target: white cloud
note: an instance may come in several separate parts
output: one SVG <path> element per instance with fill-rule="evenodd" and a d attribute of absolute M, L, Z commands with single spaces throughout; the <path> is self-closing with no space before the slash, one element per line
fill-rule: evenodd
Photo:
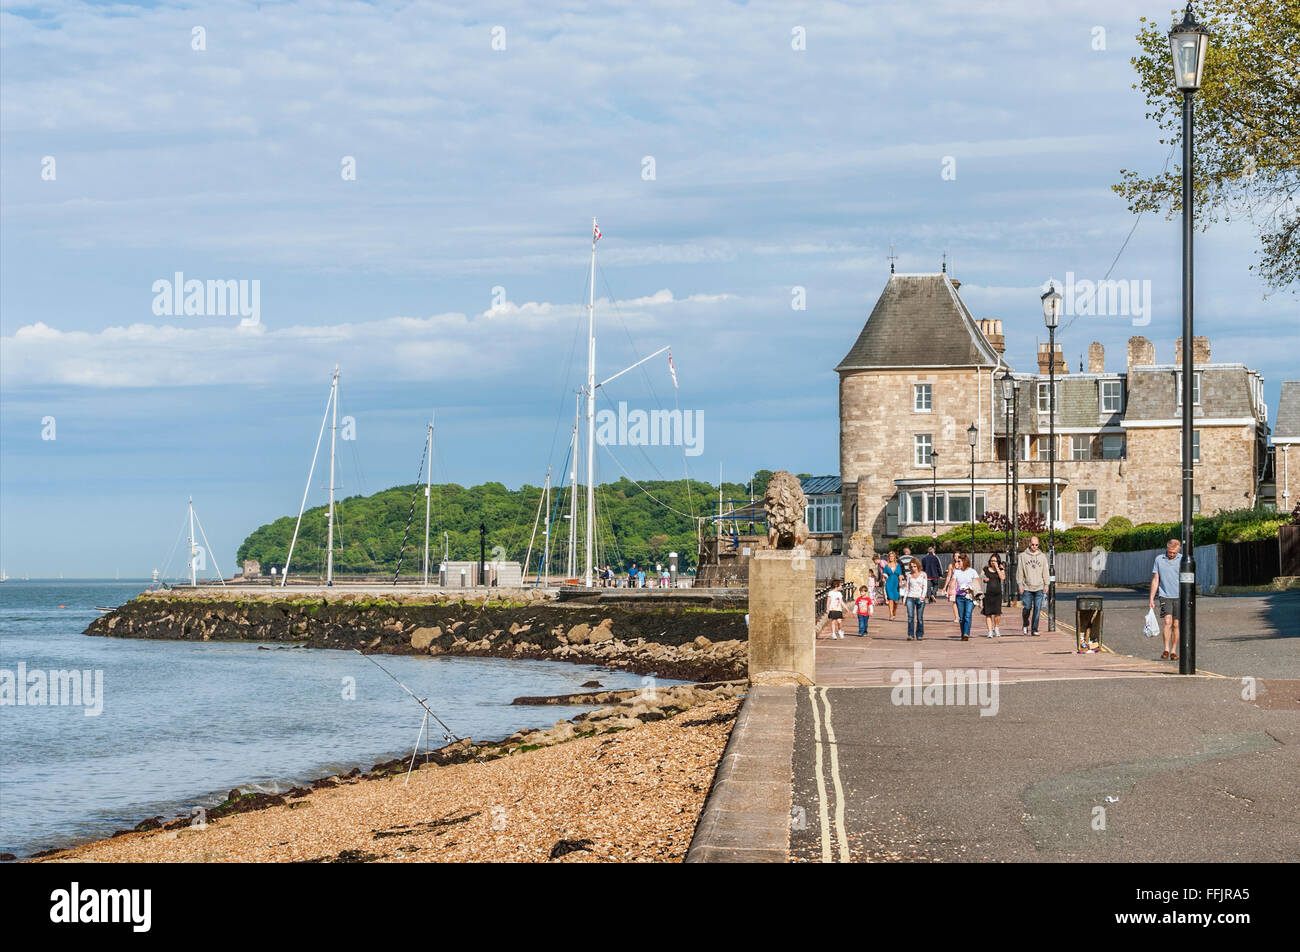
<path fill-rule="evenodd" d="M 268 326 L 213 325 L 193 327 L 139 323 L 96 331 L 60 330 L 39 321 L 19 328 L 12 336 L 0 338 L 0 374 L 7 392 L 54 386 L 110 389 L 223 385 L 270 385 L 320 374 L 337 361 L 347 375 L 375 381 L 482 380 L 563 357 L 578 326 L 585 332 L 586 308 L 580 304 L 506 303 L 475 315 L 453 313 L 318 325 Z M 622 300 L 597 299 L 599 331 L 625 342 L 623 329 L 660 334 L 671 325 L 709 329 L 741 303 L 735 295 L 723 293 L 675 297 L 671 290 L 663 289 L 647 296 Z"/>

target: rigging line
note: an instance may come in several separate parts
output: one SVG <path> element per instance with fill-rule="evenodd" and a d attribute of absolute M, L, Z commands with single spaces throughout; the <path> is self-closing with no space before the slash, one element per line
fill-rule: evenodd
<path fill-rule="evenodd" d="M 170 568 L 176 550 L 182 538 L 184 537 L 188 521 L 188 509 L 182 517 L 180 529 L 171 549 L 164 564 L 160 577 L 165 579 Z"/>
<path fill-rule="evenodd" d="M 607 291 L 608 300 L 622 326 L 634 355 L 638 354 L 640 351 L 630 332 L 627 322 L 622 313 L 606 278 L 604 270 L 598 266 L 598 271 Z M 649 376 L 648 367 L 642 366 L 642 375 L 657 406 L 662 408 L 663 404 L 659 397 Z"/>
<path fill-rule="evenodd" d="M 1101 280 L 1108 280 L 1110 276 L 1132 237 L 1146 210 L 1138 213 L 1129 232 L 1107 271 Z M 1162 178 L 1167 172 L 1170 162 L 1178 144 L 1174 143 L 1167 156 L 1161 174 Z M 1059 330 L 1063 333 L 1082 315 L 1076 314 Z"/>
<path fill-rule="evenodd" d="M 412 494 L 408 517 L 398 557 L 392 584 L 397 584 L 400 571 L 405 552 L 414 515 L 416 503 L 424 474 L 424 468 L 429 448 L 429 442 L 427 438 L 422 445 L 421 459 L 414 490 Z"/>
<path fill-rule="evenodd" d="M 552 442 L 546 458 L 549 465 L 553 460 L 555 448 L 562 421 L 567 420 L 567 401 L 570 391 L 564 387 L 564 381 L 571 379 L 579 334 L 582 322 L 579 320 L 574 322 L 574 329 L 571 341 L 571 348 L 560 381 L 562 394 L 560 399 L 560 403 L 555 413 L 555 424 L 552 437 Z M 583 293 L 586 289 L 590 272 L 590 262 L 584 269 L 583 285 L 578 295 L 579 305 L 579 313 L 586 308 L 586 304 L 582 301 Z"/>
<path fill-rule="evenodd" d="M 215 553 L 207 539 L 200 519 L 195 512 L 195 519 L 208 552 L 212 554 L 213 565 L 217 572 L 219 581 L 224 588 L 226 584 L 220 569 L 216 559 Z"/>
<path fill-rule="evenodd" d="M 664 475 L 646 452 L 644 447 L 638 444 L 635 447 L 643 459 L 661 480 L 666 481 Z M 605 392 L 605 388 L 601 387 L 599 390 L 611 409 L 617 414 L 617 409 L 613 403 L 613 399 Z"/>
<path fill-rule="evenodd" d="M 606 445 L 602 445 L 602 447 L 628 479 L 631 482 L 646 495 L 662 507 L 670 511 L 688 518 L 694 519 L 695 517 L 688 513 L 680 511 L 658 499 L 645 487 L 633 478 L 613 454 Z"/>

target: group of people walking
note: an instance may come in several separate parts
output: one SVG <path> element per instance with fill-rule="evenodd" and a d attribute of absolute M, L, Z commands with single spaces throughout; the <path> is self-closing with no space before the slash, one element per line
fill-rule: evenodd
<path fill-rule="evenodd" d="M 919 559 L 905 546 L 901 555 L 893 551 L 876 559 L 875 569 L 856 593 L 852 609 L 858 620 L 858 635 L 868 636 L 869 620 L 878 604 L 887 605 L 890 620 L 895 619 L 901 603 L 907 619 L 908 640 L 924 640 L 926 606 L 942 595 L 952 606 L 954 622 L 959 625 L 961 641 L 969 641 L 974 623 L 975 608 L 978 602 L 987 638 L 1002 637 L 1000 628 L 1005 601 L 1006 566 L 998 553 L 990 556 L 982 570 L 975 571 L 967 554 L 956 553 L 945 570 L 933 546 Z M 1027 548 L 1017 556 L 1017 587 L 1022 607 L 1022 635 L 1037 636 L 1048 584 L 1048 561 L 1037 536 L 1031 536 Z M 827 610 L 833 639 L 844 638 L 842 622 L 846 609 L 841 580 L 837 580 L 827 594 Z"/>

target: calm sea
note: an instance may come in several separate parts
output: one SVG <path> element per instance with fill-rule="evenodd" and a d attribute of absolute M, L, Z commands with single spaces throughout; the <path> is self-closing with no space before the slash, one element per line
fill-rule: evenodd
<path fill-rule="evenodd" d="M 145 581 L 18 581 L 0 583 L 0 670 L 16 672 L 21 661 L 28 671 L 77 670 L 103 673 L 102 714 L 87 717 L 84 706 L 0 706 L 0 851 L 25 856 L 39 850 L 104 836 L 158 813 L 170 817 L 221 802 L 232 787 L 254 785 L 267 791 L 412 752 L 424 711 L 377 667 L 353 652 L 306 649 L 259 650 L 256 644 L 169 642 L 90 637 L 81 634 L 97 614 L 95 606 L 117 606 L 146 588 Z M 377 660 L 421 695 L 458 736 L 497 740 L 523 727 L 548 727 L 587 708 L 509 706 L 516 696 L 568 693 L 595 678 L 608 688 L 640 687 L 641 676 L 557 662 L 379 655 Z M 349 679 L 355 679 L 355 700 L 344 699 Z"/>

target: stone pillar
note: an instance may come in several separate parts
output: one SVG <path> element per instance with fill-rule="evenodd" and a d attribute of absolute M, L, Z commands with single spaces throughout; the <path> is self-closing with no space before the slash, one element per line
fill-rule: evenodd
<path fill-rule="evenodd" d="M 870 558 L 847 558 L 845 562 L 844 577 L 845 584 L 852 584 L 855 588 L 855 596 L 861 592 L 869 576 L 874 574 L 875 566 L 874 561 Z"/>
<path fill-rule="evenodd" d="M 749 600 L 748 662 L 750 680 L 763 683 L 794 683 L 811 684 L 815 682 L 815 564 L 806 551 L 798 548 L 791 550 L 764 549 L 755 552 L 750 560 L 748 594 Z"/>

